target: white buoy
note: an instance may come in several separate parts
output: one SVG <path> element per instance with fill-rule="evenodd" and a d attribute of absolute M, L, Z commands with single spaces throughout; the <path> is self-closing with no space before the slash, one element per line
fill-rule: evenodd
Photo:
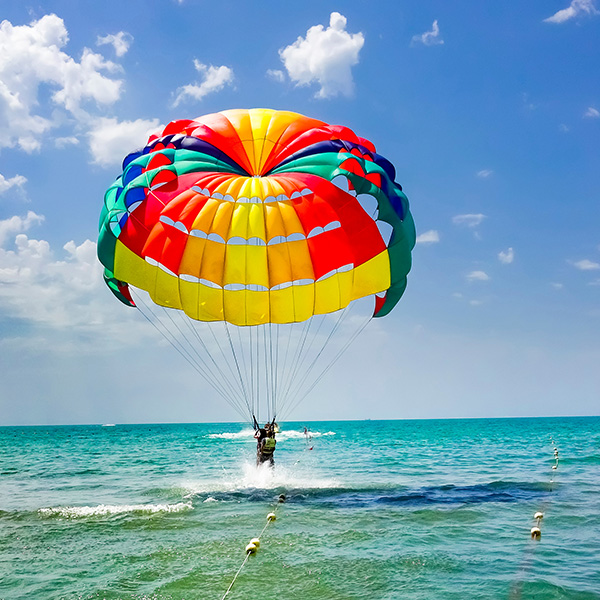
<path fill-rule="evenodd" d="M 276 516 L 275 513 L 272 512 L 267 515 L 267 520 L 270 521 L 274 521 L 276 520 Z"/>
<path fill-rule="evenodd" d="M 251 543 L 250 543 L 246 546 L 245 551 L 248 554 L 253 554 L 257 551 L 257 547 L 255 544 Z"/>
<path fill-rule="evenodd" d="M 552 470 L 556 470 L 557 469 L 557 465 L 553 465 L 552 468 Z"/>
<path fill-rule="evenodd" d="M 534 515 L 534 519 L 538 520 L 542 519 L 544 515 L 543 514 L 542 512 L 536 512 Z"/>
<path fill-rule="evenodd" d="M 539 527 L 532 527 L 531 530 L 531 537 L 534 539 L 539 539 L 541 536 L 541 531 Z"/>
<path fill-rule="evenodd" d="M 259 538 L 252 538 L 249 543 L 255 545 L 257 549 L 260 547 L 260 542 Z"/>

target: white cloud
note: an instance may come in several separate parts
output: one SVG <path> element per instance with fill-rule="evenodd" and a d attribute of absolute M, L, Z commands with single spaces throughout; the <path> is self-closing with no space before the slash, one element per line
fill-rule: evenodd
<path fill-rule="evenodd" d="M 590 270 L 596 270 L 600 269 L 600 264 L 596 262 L 592 261 L 588 259 L 583 259 L 579 261 L 572 262 L 573 266 L 579 270 L 587 271 Z"/>
<path fill-rule="evenodd" d="M 97 258 L 96 242 L 86 240 L 80 244 L 70 240 L 55 252 L 47 241 L 34 239 L 23 233 L 19 233 L 0 245 L 0 316 L 31 323 L 31 327 L 26 338 L 12 337 L 9 341 L 11 353 L 17 348 L 39 352 L 64 352 L 81 354 L 110 351 L 129 345 L 133 347 L 154 347 L 166 343 L 137 311 L 127 307 L 117 300 L 104 283 L 102 275 L 103 268 Z M 38 221 L 44 220 L 42 216 L 34 215 Z"/>
<path fill-rule="evenodd" d="M 96 257 L 96 244 L 88 239 L 79 245 L 71 240 L 63 246 L 61 257 L 56 259 L 48 241 L 29 238 L 24 232 L 10 238 L 10 249 L 5 242 L 9 239 L 5 234 L 0 247 L 0 310 L 3 315 L 28 321 L 60 330 L 74 336 L 77 332 L 93 334 L 95 345 L 103 338 L 117 337 L 125 324 L 129 323 L 128 338 L 131 342 L 131 323 L 136 328 L 136 320 L 140 331 L 147 329 L 134 310 L 129 311 L 115 299 L 105 286 L 102 276 L 103 269 Z M 30 212 L 26 218 L 14 217 L 0 223 L 0 232 L 15 233 L 44 220 L 42 216 Z M 68 343 L 64 334 L 56 343 Z"/>
<path fill-rule="evenodd" d="M 477 172 L 477 177 L 482 178 L 486 178 L 490 177 L 493 173 L 493 170 L 489 169 L 484 169 Z"/>
<path fill-rule="evenodd" d="M 511 264 L 514 260 L 514 251 L 512 247 L 511 247 L 505 252 L 503 251 L 499 252 L 498 257 L 501 263 L 506 264 Z"/>
<path fill-rule="evenodd" d="M 90 310 L 93 298 L 91 292 L 97 293 L 101 290 L 102 280 L 102 269 L 96 258 L 96 245 L 88 239 L 78 247 L 72 240 L 64 246 L 67 256 L 65 261 L 57 261 L 53 259 L 49 243 L 43 240 L 30 239 L 26 234 L 21 233 L 15 237 L 15 250 L 0 249 L 0 307 L 10 316 L 58 327 L 73 327 L 85 325 L 96 318 L 96 313 Z"/>
<path fill-rule="evenodd" d="M 41 139 L 48 131 L 57 125 L 64 116 L 52 114 L 52 110 L 58 108 L 68 112 L 78 120 L 85 121 L 88 117 L 81 107 L 83 102 L 91 100 L 100 105 L 113 104 L 120 97 L 122 81 L 105 76 L 102 72 L 113 73 L 120 67 L 85 47 L 79 62 L 62 50 L 68 42 L 68 33 L 62 19 L 52 13 L 28 25 L 16 26 L 5 20 L 0 25 L 0 121 L 0 148 L 18 146 L 26 152 L 32 152 L 41 148 Z M 38 101 L 38 91 L 41 86 L 48 88 L 53 106 L 39 106 Z"/>
<path fill-rule="evenodd" d="M 97 119 L 95 126 L 89 133 L 90 148 L 92 156 L 92 162 L 103 167 L 119 166 L 126 155 L 144 145 L 147 141 L 150 134 L 155 132 L 159 127 L 159 119 L 150 120 L 138 119 L 134 121 L 119 121 L 115 118 L 105 118 Z"/>
<path fill-rule="evenodd" d="M 13 187 L 22 187 L 27 181 L 26 177 L 19 175 L 15 175 L 14 177 L 7 179 L 0 173 L 0 194 L 4 193 Z"/>
<path fill-rule="evenodd" d="M 560 290 L 564 288 L 564 284 L 562 283 L 557 282 L 553 282 L 549 285 L 555 289 Z"/>
<path fill-rule="evenodd" d="M 416 44 L 421 43 L 427 46 L 444 44 L 443 38 L 441 39 L 439 30 L 438 21 L 434 19 L 432 26 L 432 30 L 419 35 L 414 35 L 411 41 L 411 44 Z"/>
<path fill-rule="evenodd" d="M 479 270 L 475 270 L 467 274 L 466 277 L 468 281 L 489 281 L 490 277 L 483 271 Z"/>
<path fill-rule="evenodd" d="M 232 69 L 226 66 L 222 66 L 216 67 L 212 65 L 206 65 L 195 59 L 194 64 L 195 68 L 204 80 L 200 83 L 188 84 L 177 89 L 175 100 L 173 104 L 174 107 L 178 106 L 182 101 L 188 98 L 199 101 L 208 94 L 219 91 L 226 85 L 232 85 L 234 78 L 234 74 Z"/>
<path fill-rule="evenodd" d="M 121 31 L 116 34 L 109 34 L 105 36 L 98 36 L 96 44 L 99 46 L 104 45 L 112 45 L 117 57 L 121 57 L 126 54 L 133 40 L 133 36 L 126 32 Z"/>
<path fill-rule="evenodd" d="M 477 227 L 487 217 L 483 214 L 465 214 L 461 215 L 457 215 L 452 218 L 452 222 L 456 225 L 464 225 L 471 228 Z"/>
<path fill-rule="evenodd" d="M 285 79 L 285 75 L 283 71 L 279 70 L 272 69 L 268 69 L 266 72 L 267 76 L 275 81 L 282 83 Z"/>
<path fill-rule="evenodd" d="M 559 126 L 559 130 L 563 133 L 567 133 L 571 130 L 570 129 L 566 124 L 560 124 Z"/>
<path fill-rule="evenodd" d="M 587 118 L 600 118 L 600 111 L 593 107 L 589 107 L 582 117 Z"/>
<path fill-rule="evenodd" d="M 416 241 L 417 244 L 426 244 L 439 243 L 440 239 L 438 231 L 434 230 L 429 230 L 417 236 Z"/>
<path fill-rule="evenodd" d="M 550 17 L 544 19 L 544 22 L 560 24 L 583 14 L 593 15 L 599 13 L 594 4 L 594 0 L 572 0 L 570 5 L 567 8 L 560 10 Z"/>
<path fill-rule="evenodd" d="M 0 248 L 10 236 L 26 231 L 34 225 L 38 224 L 44 221 L 44 217 L 32 211 L 29 211 L 25 217 L 14 216 L 4 220 L 0 220 Z"/>
<path fill-rule="evenodd" d="M 60 137 L 55 139 L 55 146 L 60 149 L 73 145 L 79 145 L 79 139 L 74 136 L 68 136 L 66 137 Z"/>
<path fill-rule="evenodd" d="M 305 39 L 300 36 L 293 44 L 279 50 L 280 57 L 291 80 L 298 85 L 308 85 L 316 82 L 321 86 L 315 96 L 324 99 L 339 95 L 352 96 L 354 85 L 351 68 L 359 62 L 359 54 L 364 44 L 364 37 L 362 33 L 351 34 L 346 30 L 347 18 L 337 12 L 331 12 L 329 28 L 322 25 L 316 25 L 307 30 Z"/>

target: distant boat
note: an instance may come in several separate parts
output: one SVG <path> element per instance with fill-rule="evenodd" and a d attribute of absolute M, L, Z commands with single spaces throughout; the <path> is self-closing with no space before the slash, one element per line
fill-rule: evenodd
<path fill-rule="evenodd" d="M 115 427 L 115 424 L 103 424 L 102 427 Z"/>

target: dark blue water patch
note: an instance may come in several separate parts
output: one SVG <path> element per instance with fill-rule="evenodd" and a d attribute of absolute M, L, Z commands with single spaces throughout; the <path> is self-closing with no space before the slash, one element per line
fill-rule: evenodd
<path fill-rule="evenodd" d="M 492 502 L 512 502 L 532 500 L 546 495 L 551 492 L 550 484 L 539 482 L 514 482 L 496 481 L 486 484 L 479 484 L 466 486 L 446 485 L 435 487 L 427 487 L 408 494 L 388 495 L 382 496 L 375 501 L 380 504 L 406 503 L 411 505 L 428 504 L 476 504 Z"/>
<path fill-rule="evenodd" d="M 398 488 L 340 489 L 342 488 L 311 490 L 289 490 L 288 501 L 351 508 L 363 508 L 371 506 L 392 505 L 420 506 L 435 505 L 463 505 L 500 502 L 515 502 L 536 499 L 551 493 L 550 485 L 542 482 L 514 482 L 496 481 L 491 483 L 462 486 L 458 485 L 429 486 L 416 489 Z"/>
<path fill-rule="evenodd" d="M 542 482 L 516 482 L 497 481 L 489 483 L 463 486 L 457 485 L 430 486 L 413 489 L 406 487 L 354 487 L 294 489 L 284 487 L 273 489 L 250 488 L 238 490 L 204 493 L 192 495 L 195 505 L 210 499 L 222 502 L 277 502 L 280 494 L 286 494 L 286 503 L 305 504 L 335 508 L 365 508 L 386 505 L 424 506 L 437 505 L 472 505 L 497 502 L 501 503 L 525 501 L 542 498 L 553 492 L 549 484 Z"/>

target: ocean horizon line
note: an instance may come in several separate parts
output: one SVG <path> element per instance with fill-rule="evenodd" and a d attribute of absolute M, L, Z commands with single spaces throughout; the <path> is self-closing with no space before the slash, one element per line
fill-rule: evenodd
<path fill-rule="evenodd" d="M 438 421 L 488 421 L 545 419 L 549 420 L 568 419 L 591 419 L 600 417 L 600 415 L 593 415 L 561 415 L 517 416 L 461 416 L 439 417 L 418 417 L 384 418 L 313 419 L 309 420 L 304 419 L 282 420 L 281 423 L 293 424 L 324 423 L 369 422 L 416 422 L 421 421 L 425 422 Z M 129 422 L 57 423 L 34 423 L 0 424 L 0 428 L 53 427 L 85 427 L 160 426 L 195 425 L 250 425 L 249 421 L 165 421 Z"/>

